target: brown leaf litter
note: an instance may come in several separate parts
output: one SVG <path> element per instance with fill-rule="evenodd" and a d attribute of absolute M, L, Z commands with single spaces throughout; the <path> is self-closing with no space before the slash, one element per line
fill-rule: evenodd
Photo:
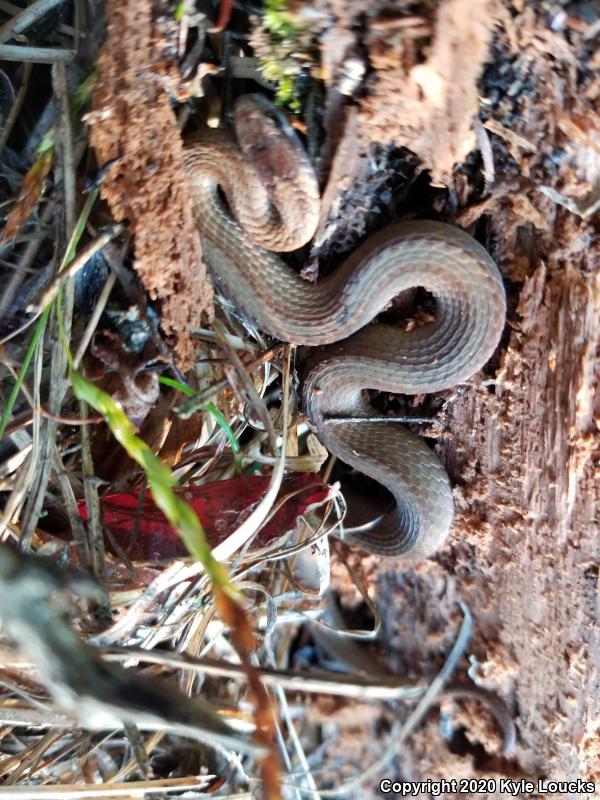
<path fill-rule="evenodd" d="M 192 214 L 192 203 L 183 168 L 182 141 L 167 93 L 177 93 L 176 61 L 176 30 L 173 23 L 163 20 L 160 25 L 152 16 L 153 5 L 150 0 L 125 3 L 109 0 L 106 11 L 108 26 L 107 37 L 98 62 L 99 76 L 93 95 L 93 111 L 89 114 L 90 136 L 100 167 L 109 165 L 101 185 L 101 191 L 117 221 L 127 220 L 135 239 L 135 268 L 151 298 L 160 301 L 162 326 L 166 334 L 172 337 L 177 362 L 183 369 L 193 364 L 193 344 L 189 329 L 200 326 L 203 316 L 212 317 L 212 288 L 203 265 L 199 238 Z"/>
<path fill-rule="evenodd" d="M 17 236 L 31 215 L 42 194 L 45 180 L 53 166 L 54 158 L 54 150 L 50 147 L 40 155 L 26 174 L 24 178 L 11 210 L 7 216 L 2 238 L 2 243 L 6 243 Z"/>

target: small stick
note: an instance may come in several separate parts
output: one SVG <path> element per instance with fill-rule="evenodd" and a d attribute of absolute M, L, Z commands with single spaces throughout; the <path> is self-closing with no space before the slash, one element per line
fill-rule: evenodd
<path fill-rule="evenodd" d="M 48 237 L 42 236 L 32 240 L 27 244 L 20 262 L 16 267 L 14 272 L 0 300 L 0 318 L 3 318 L 8 312 L 11 304 L 16 293 L 24 278 L 24 271 L 31 267 L 43 242 Z M 50 223 L 55 213 L 56 205 L 54 202 L 49 202 L 44 209 L 42 213 L 37 227 L 42 230 Z M 0 344 L 4 344 L 24 330 L 34 321 L 35 317 L 29 320 L 17 329 L 0 341 Z"/>
<path fill-rule="evenodd" d="M 23 32 L 29 27 L 38 19 L 43 16 L 56 6 L 62 3 L 64 0 L 36 0 L 7 22 L 0 27 L 0 42 L 6 42 L 14 36 Z"/>
<path fill-rule="evenodd" d="M 418 699 L 425 694 L 427 686 L 407 679 L 401 676 L 377 676 L 375 681 L 361 675 L 347 675 L 314 670 L 310 672 L 284 671 L 268 668 L 256 667 L 262 679 L 267 685 L 280 687 L 292 691 L 299 691 L 370 700 Z M 246 681 L 246 675 L 241 665 L 229 663 L 206 657 L 193 657 L 186 654 L 161 652 L 157 650 L 149 651 L 133 647 L 110 646 L 102 651 L 107 661 L 125 661 L 132 660 L 164 665 L 183 670 L 191 670 L 213 675 Z"/>
<path fill-rule="evenodd" d="M 94 309 L 94 311 L 87 325 L 74 358 L 74 367 L 78 369 L 81 361 L 94 334 L 101 316 L 117 279 L 115 273 L 111 272 L 108 276 Z"/>
<path fill-rule="evenodd" d="M 86 419 L 66 417 L 54 414 L 40 406 L 36 410 L 37 413 L 46 418 L 59 423 L 74 426 L 93 424 L 99 424 L 104 422 L 104 417 L 100 416 L 85 418 Z"/>
<path fill-rule="evenodd" d="M 108 243 L 122 232 L 125 227 L 120 224 L 110 226 L 109 230 L 99 235 L 98 238 L 91 243 L 64 269 L 57 275 L 54 281 L 44 292 L 38 304 L 28 306 L 26 310 L 30 313 L 35 313 L 39 315 L 55 298 L 61 285 L 82 269 L 95 254 L 105 247 Z"/>
<path fill-rule="evenodd" d="M 58 48 L 50 48 L 34 47 L 0 44 L 0 59 L 9 61 L 43 63 L 63 63 L 70 64 L 74 59 L 76 54 L 74 50 Z"/>
<path fill-rule="evenodd" d="M 2 130 L 0 137 L 0 156 L 3 151 L 19 114 L 27 92 L 32 69 L 32 64 L 29 62 L 25 64 L 23 72 L 23 77 L 14 102 Z"/>

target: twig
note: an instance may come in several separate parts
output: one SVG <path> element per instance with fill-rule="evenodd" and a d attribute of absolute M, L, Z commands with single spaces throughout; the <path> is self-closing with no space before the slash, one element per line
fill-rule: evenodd
<path fill-rule="evenodd" d="M 91 446 L 90 430 L 87 424 L 81 428 L 81 454 L 85 501 L 88 515 L 89 549 L 92 572 L 96 578 L 101 579 L 105 566 L 105 547 L 102 526 L 102 518 L 98 493 L 98 487 L 96 482 L 91 480 L 95 475 Z M 80 403 L 80 411 L 82 418 L 88 417 L 88 405 L 83 399 Z"/>
<path fill-rule="evenodd" d="M 53 8 L 63 2 L 63 0 L 36 0 L 10 20 L 0 27 L 0 42 L 5 42 L 17 34 L 20 34 L 36 21 L 47 13 Z"/>
<path fill-rule="evenodd" d="M 583 219 L 587 219 L 597 213 L 600 208 L 600 192 L 596 189 L 591 192 L 579 203 L 572 199 L 558 192 L 550 186 L 539 186 L 539 190 L 546 196 L 554 202 L 562 206 L 572 213 L 579 216 Z"/>
<path fill-rule="evenodd" d="M 10 270 L 20 269 L 19 266 L 5 259 L 0 259 L 0 266 L 4 267 L 5 269 Z M 25 268 L 25 271 L 29 274 L 34 275 L 38 275 L 39 271 L 34 268 Z M 25 241 L 31 241 L 31 237 L 23 236 L 18 238 L 18 242 L 21 243 Z"/>
<path fill-rule="evenodd" d="M 62 166 L 62 184 L 65 195 L 66 213 L 65 241 L 71 242 L 75 233 L 74 185 L 75 181 L 70 110 L 65 66 L 58 66 L 52 71 L 53 87 L 61 111 L 60 130 L 62 134 L 60 140 L 62 147 L 57 148 L 57 167 Z M 23 550 L 28 550 L 43 507 L 52 463 L 56 447 L 57 423 L 51 420 L 45 425 L 41 439 L 41 459 L 37 470 L 36 479 L 24 510 L 20 545 Z M 59 414 L 68 384 L 66 377 L 67 357 L 64 343 L 57 335 L 52 348 L 48 410 L 55 415 Z M 58 308 L 55 323 L 59 323 L 58 315 L 62 315 L 62 329 L 67 342 L 70 338 L 74 300 L 73 281 L 68 279 L 64 287 L 62 309 Z"/>
<path fill-rule="evenodd" d="M 6 502 L 0 518 L 0 538 L 6 540 L 6 531 L 10 528 L 11 524 L 23 502 L 25 497 L 31 486 L 31 481 L 34 474 L 34 470 L 33 465 L 35 461 L 34 452 L 34 447 L 32 444 L 32 453 L 28 458 L 27 462 L 17 474 L 15 485 L 11 493 Z"/>
<path fill-rule="evenodd" d="M 245 351 L 253 354 L 254 356 L 258 351 L 258 347 L 254 344 L 247 342 L 239 336 L 226 332 L 225 336 L 232 346 L 239 350 Z M 217 334 L 213 331 L 205 329 L 197 329 L 192 331 L 193 337 L 203 341 L 214 342 L 218 340 Z"/>
<path fill-rule="evenodd" d="M 23 10 L 23 8 L 7 0 L 0 0 L 0 10 L 4 12 L 5 14 L 14 16 L 20 14 Z M 56 31 L 67 36 L 74 37 L 75 35 L 75 29 L 70 25 L 62 22 L 57 25 Z M 76 10 L 79 5 L 79 0 L 75 4 Z"/>
<path fill-rule="evenodd" d="M 41 406 L 36 409 L 36 412 L 45 418 L 62 424 L 74 426 L 93 424 L 99 424 L 105 421 L 102 416 L 83 418 L 66 417 L 54 414 L 48 411 Z"/>
<path fill-rule="evenodd" d="M 27 92 L 33 65 L 29 62 L 25 64 L 23 71 L 23 78 L 8 117 L 5 122 L 0 136 L 0 155 L 1 155 L 12 131 L 12 129 L 19 114 Z"/>
<path fill-rule="evenodd" d="M 51 64 L 56 63 L 71 64 L 77 53 L 73 50 L 58 48 L 48 48 L 23 46 L 0 44 L 0 60 L 23 62 L 44 63 Z"/>
<path fill-rule="evenodd" d="M 0 360 L 16 382 L 18 379 L 18 372 L 15 367 L 15 365 L 2 357 L 5 353 L 1 347 L 0 349 Z M 21 390 L 31 407 L 33 408 L 35 405 L 31 392 L 24 379 L 21 385 Z M 5 427 L 5 434 L 9 426 Z"/>
<path fill-rule="evenodd" d="M 214 775 L 203 775 L 180 778 L 154 779 L 150 781 L 134 781 L 122 783 L 82 784 L 63 784 L 56 786 L 37 786 L 33 787 L 25 786 L 2 789 L 3 800 L 56 800 L 86 798 L 138 798 L 142 800 L 155 792 L 160 793 L 189 791 L 196 792 L 207 788 L 214 779 Z M 252 800 L 253 794 L 235 794 L 235 800 Z"/>
<path fill-rule="evenodd" d="M 502 125 L 501 123 L 493 119 L 488 119 L 482 126 L 492 133 L 502 138 L 512 146 L 528 152 L 535 152 L 537 146 L 525 138 Z"/>
<path fill-rule="evenodd" d="M 27 494 L 23 500 L 24 515 L 21 519 L 22 524 L 29 505 L 32 501 L 33 489 L 38 472 L 38 468 L 43 454 L 43 439 L 41 433 L 41 419 L 40 415 L 34 415 L 32 430 L 32 454 L 24 474 Z M 35 348 L 34 355 L 33 388 L 34 407 L 41 406 L 41 387 L 44 359 L 43 332 L 42 337 Z"/>
<path fill-rule="evenodd" d="M 24 753 L 19 754 L 18 760 L 13 756 L 6 760 L 4 760 L 2 765 L 3 771 L 10 769 L 10 773 L 4 780 L 4 785 L 18 784 L 22 782 L 21 777 L 26 775 L 30 780 L 37 771 L 46 751 L 54 749 L 54 746 L 58 744 L 63 737 L 62 732 L 55 730 L 49 730 L 34 744 L 27 748 Z M 8 766 L 10 762 L 10 768 Z"/>
<path fill-rule="evenodd" d="M 107 279 L 95 306 L 93 313 L 89 320 L 74 358 L 74 368 L 78 368 L 92 338 L 110 295 L 117 279 L 115 273 L 111 272 Z"/>
<path fill-rule="evenodd" d="M 287 728 L 291 745 L 303 774 L 302 777 L 305 783 L 312 793 L 314 800 L 320 800 L 316 785 L 308 763 L 301 739 L 297 732 L 291 715 L 287 698 L 283 689 L 277 685 L 275 689 L 282 718 Z M 278 731 L 280 742 L 280 749 L 284 758 L 288 772 L 292 772 L 292 766 L 279 725 Z M 270 663 L 276 666 L 276 658 L 268 638 L 264 644 Z M 301 791 L 297 791 L 296 795 L 300 799 L 302 795 Z"/>
<path fill-rule="evenodd" d="M 225 29 L 229 23 L 233 8 L 233 0 L 220 0 L 218 17 L 215 25 L 213 28 L 209 28 L 209 33 L 218 33 Z"/>
<path fill-rule="evenodd" d="M 73 142 L 73 133 L 71 121 L 71 109 L 67 76 L 67 69 L 64 63 L 54 64 L 51 71 L 53 88 L 60 106 L 60 155 L 62 162 L 62 178 L 64 197 L 65 219 L 65 228 L 66 240 L 70 239 L 76 224 L 76 209 L 75 188 L 76 184 L 75 167 L 75 158 Z"/>
<path fill-rule="evenodd" d="M 247 399 L 253 406 L 263 424 L 265 430 L 269 438 L 269 442 L 271 449 L 274 454 L 277 452 L 277 438 L 272 418 L 268 412 L 264 400 L 259 396 L 246 368 L 234 348 L 223 338 L 219 341 L 234 366 L 224 368 L 228 381 L 234 390 L 237 390 L 236 382 L 233 377 L 235 374 L 241 383 Z M 216 319 L 213 324 L 215 326 L 215 330 L 219 330 L 220 324 Z"/>
<path fill-rule="evenodd" d="M 81 452 L 85 499 L 88 513 L 88 526 L 90 541 L 91 560 L 93 574 L 99 579 L 103 573 L 105 561 L 105 551 L 97 484 L 90 479 L 94 476 L 94 467 L 91 449 L 90 432 L 86 424 L 81 431 Z M 116 272 L 111 272 L 107 279 L 82 338 L 74 360 L 75 368 L 78 368 L 96 328 L 116 280 Z M 88 408 L 86 401 L 80 401 L 80 411 L 82 418 L 87 418 Z"/>
<path fill-rule="evenodd" d="M 53 465 L 54 471 L 57 477 L 64 503 L 65 510 L 69 519 L 75 542 L 76 542 L 82 569 L 88 570 L 90 562 L 87 534 L 83 521 L 79 513 L 77 503 L 73 489 L 70 482 L 68 474 L 61 457 L 55 446 Z"/>
<path fill-rule="evenodd" d="M 0 725 L 23 726 L 42 726 L 66 728 L 71 728 L 76 726 L 76 720 L 67 717 L 51 710 L 45 711 L 39 708 L 21 708 L 12 706 L 8 707 L 0 704 Z"/>
<path fill-rule="evenodd" d="M 46 237 L 41 236 L 29 242 L 26 247 L 20 262 L 17 266 L 0 300 L 0 319 L 5 317 L 16 293 L 25 276 L 25 271 L 31 267 L 36 257 L 40 247 Z M 43 211 L 37 227 L 43 230 L 50 222 L 55 214 L 56 206 L 54 202 L 50 202 L 46 206 Z M 15 332 L 4 338 L 0 343 L 3 344 L 29 326 L 34 320 L 28 320 L 28 321 Z"/>
<path fill-rule="evenodd" d="M 54 300 L 57 295 L 59 290 L 64 283 L 75 276 L 89 261 L 92 257 L 100 251 L 111 241 L 123 231 L 125 226 L 118 224 L 112 226 L 86 247 L 81 252 L 67 267 L 58 274 L 53 282 L 44 292 L 38 303 L 30 305 L 26 310 L 37 315 Z"/>
<path fill-rule="evenodd" d="M 22 413 L 11 421 L 6 427 L 4 431 L 3 438 L 7 438 L 32 424 L 33 420 L 33 411 L 30 410 Z M 28 399 L 33 407 L 33 400 L 30 395 L 28 388 L 27 390 Z"/>
<path fill-rule="evenodd" d="M 314 670 L 307 672 L 288 670 L 282 671 L 263 667 L 257 668 L 262 680 L 268 685 L 277 686 L 290 691 L 333 695 L 342 697 L 367 700 L 416 700 L 424 696 L 428 689 L 425 685 L 412 682 L 401 676 L 382 676 L 378 674 L 376 682 L 362 675 L 352 675 Z M 246 675 L 242 666 L 205 657 L 195 658 L 184 653 L 171 653 L 158 650 L 149 651 L 141 648 L 112 646 L 104 650 L 105 660 L 114 661 L 132 660 L 165 665 L 169 667 L 242 680 L 246 680 Z"/>
<path fill-rule="evenodd" d="M 127 638 L 133 629 L 137 627 L 148 608 L 152 606 L 163 592 L 167 592 L 175 586 L 187 580 L 189 571 L 184 563 L 180 561 L 175 561 L 169 566 L 162 570 L 150 584 L 144 588 L 135 601 L 131 604 L 123 615 L 108 629 L 90 639 L 91 644 L 102 646 Z"/>
<path fill-rule="evenodd" d="M 115 783 L 122 782 L 138 769 L 137 761 L 132 756 L 127 763 L 122 766 L 117 773 L 110 776 L 110 783 Z M 148 756 L 160 743 L 165 737 L 164 732 L 160 731 L 152 734 L 145 743 L 145 751 Z"/>

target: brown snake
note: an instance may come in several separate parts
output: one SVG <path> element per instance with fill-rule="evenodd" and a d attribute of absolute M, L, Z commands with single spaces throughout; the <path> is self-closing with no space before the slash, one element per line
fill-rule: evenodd
<path fill-rule="evenodd" d="M 406 394 L 437 392 L 467 379 L 484 365 L 498 344 L 505 320 L 505 296 L 499 270 L 483 247 L 461 230 L 438 222 L 420 221 L 394 224 L 373 235 L 332 274 L 313 284 L 304 281 L 272 251 L 294 251 L 313 237 L 319 216 L 319 188 L 311 165 L 295 137 L 284 132 L 266 99 L 248 94 L 235 103 L 236 140 L 223 131 L 208 129 L 187 144 L 185 161 L 191 184 L 204 254 L 218 286 L 268 333 L 286 342 L 311 346 L 330 345 L 311 354 L 303 392 L 305 408 L 324 445 L 343 461 L 385 486 L 395 498 L 395 508 L 382 512 L 367 530 L 353 532 L 349 540 L 376 554 L 422 558 L 439 548 L 451 528 L 453 516 L 452 492 L 446 471 L 422 439 L 395 423 L 339 422 L 339 417 L 374 417 L 374 410 L 363 397 L 364 388 Z M 399 292 L 420 286 L 431 292 L 436 302 L 436 322 L 408 331 L 382 324 L 367 325 Z M 226 197 L 229 209 L 220 197 L 219 186 Z"/>

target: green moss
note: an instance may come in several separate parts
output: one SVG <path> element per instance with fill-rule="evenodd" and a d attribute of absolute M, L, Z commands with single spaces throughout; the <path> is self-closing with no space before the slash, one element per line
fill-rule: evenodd
<path fill-rule="evenodd" d="M 263 14 L 260 26 L 257 32 L 259 45 L 256 49 L 264 77 L 276 87 L 276 104 L 297 112 L 301 110 L 304 79 L 314 61 L 310 53 L 310 35 L 305 25 L 299 23 L 288 10 L 288 0 L 265 0 Z"/>

